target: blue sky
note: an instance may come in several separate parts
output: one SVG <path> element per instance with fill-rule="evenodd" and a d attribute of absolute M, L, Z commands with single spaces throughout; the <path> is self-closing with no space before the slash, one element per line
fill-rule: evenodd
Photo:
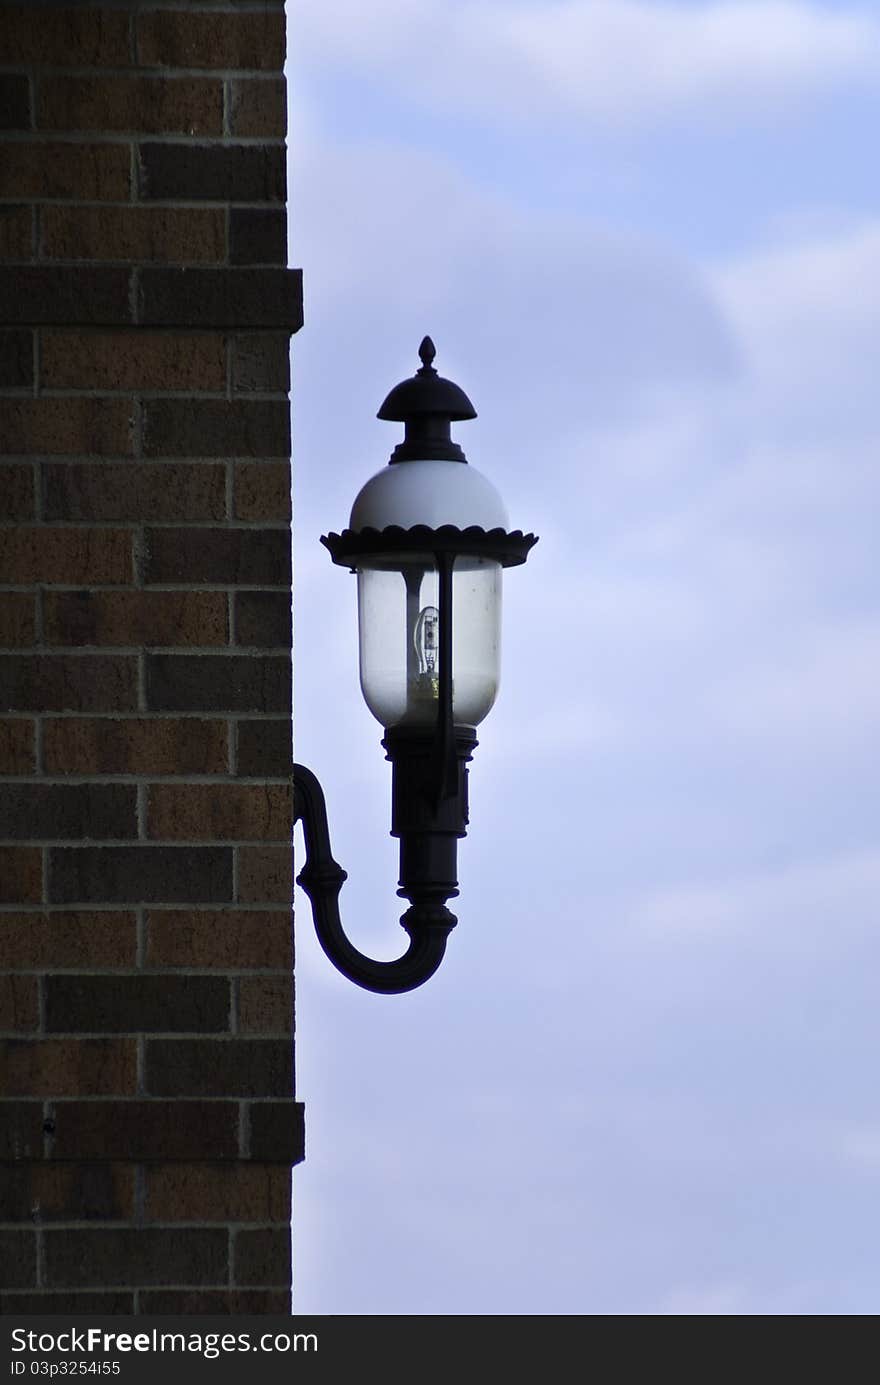
<path fill-rule="evenodd" d="M 357 683 L 354 581 L 330 563 L 317 537 L 344 525 L 356 490 L 387 458 L 400 430 L 374 418 L 388 387 L 415 369 L 422 334 L 435 338 L 438 367 L 469 392 L 480 417 L 457 428 L 468 457 L 502 489 L 513 523 L 542 535 L 527 565 L 506 575 L 502 690 L 471 767 L 472 829 L 460 849 L 459 923 L 439 975 L 410 997 L 371 997 L 338 977 L 315 945 L 305 900 L 298 909 L 298 1084 L 307 1106 L 308 1159 L 295 1178 L 295 1305 L 299 1312 L 354 1314 L 874 1314 L 880 1295 L 875 1213 L 880 1182 L 880 1102 L 874 1074 L 877 1039 L 880 605 L 876 554 L 880 223 L 873 137 L 880 113 L 880 18 L 872 4 L 486 0 L 341 0 L 331 8 L 304 0 L 290 13 L 291 262 L 305 268 L 306 325 L 294 341 L 296 754 L 325 784 L 336 855 L 351 874 L 342 896 L 347 927 L 361 947 L 387 957 L 402 949 L 388 769 Z"/>

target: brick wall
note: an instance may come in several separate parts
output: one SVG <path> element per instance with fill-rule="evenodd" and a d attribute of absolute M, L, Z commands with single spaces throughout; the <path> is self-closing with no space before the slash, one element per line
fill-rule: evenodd
<path fill-rule="evenodd" d="M 301 1112 L 292 1097 L 288 339 L 301 323 L 299 273 L 286 269 L 284 35 L 282 3 L 163 3 L 0 7 L 0 759 L 0 1301 L 5 1312 L 286 1312 L 289 1304 L 289 1167 L 302 1156 Z"/>

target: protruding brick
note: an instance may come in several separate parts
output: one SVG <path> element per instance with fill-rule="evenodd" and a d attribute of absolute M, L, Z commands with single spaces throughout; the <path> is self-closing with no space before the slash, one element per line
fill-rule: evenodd
<path fill-rule="evenodd" d="M 11 584 L 56 583 L 125 584 L 132 579 L 132 535 L 127 530 L 22 527 L 0 531 L 0 581 Z"/>
<path fill-rule="evenodd" d="M 6 143 L 0 170 L 0 194 L 3 198 L 72 199 L 83 201 L 125 201 L 129 198 L 131 165 L 129 149 L 125 144 L 23 141 Z"/>
<path fill-rule="evenodd" d="M 16 592 L 0 592 L 0 648 L 20 648 L 32 645 L 35 637 L 34 606 L 35 599 L 32 593 Z"/>
<path fill-rule="evenodd" d="M 129 1165 L 103 1161 L 89 1164 L 9 1164 L 0 1168 L 0 1221 L 12 1222 L 105 1221 L 131 1220 L 134 1216 L 134 1169 Z M 39 1312 L 63 1311 L 50 1301 L 49 1305 L 40 1305 Z"/>
<path fill-rule="evenodd" d="M 0 330 L 0 389 L 27 389 L 33 386 L 33 333 L 25 329 Z"/>
<path fill-rule="evenodd" d="M 261 70 L 283 68 L 285 53 L 285 34 L 282 14 L 262 11 L 239 13 L 222 12 L 202 14 L 183 11 L 149 11 L 138 16 L 137 39 L 138 62 L 143 66 Z"/>
<path fill-rule="evenodd" d="M 191 135 L 218 135 L 222 133 L 223 113 L 223 89 L 220 81 L 201 78 L 164 76 L 158 77 L 128 76 L 77 76 L 54 74 L 41 81 L 38 108 L 38 128 L 66 131 L 128 131 L 134 133 L 177 133 Z"/>
<path fill-rule="evenodd" d="M 226 389 L 226 344 L 222 333 L 156 331 L 139 328 L 132 331 L 119 331 L 44 329 L 41 335 L 41 379 L 44 387 L 98 390 L 175 390 L 187 393 L 202 390 L 216 391 Z"/>
<path fill-rule="evenodd" d="M 241 785 L 223 783 L 215 785 L 154 784 L 150 787 L 147 814 L 148 834 L 151 838 L 169 840 L 289 840 L 292 828 L 291 792 L 288 785 Z"/>
<path fill-rule="evenodd" d="M 42 6 L 28 4 L 4 7 L 3 23 L 0 27 L 0 63 L 16 64 L 39 63 L 66 66 L 125 66 L 130 60 L 129 22 L 126 9 Z"/>
<path fill-rule="evenodd" d="M 132 1161 L 225 1160 L 238 1158 L 239 1145 L 239 1101 L 166 1101 L 121 1099 L 117 1101 L 63 1101 L 56 1105 L 51 1157 L 55 1160 L 78 1160 L 102 1159 Z M 40 1115 L 39 1125 L 42 1131 L 41 1106 L 33 1103 Z"/>
<path fill-rule="evenodd" d="M 241 903 L 278 903 L 291 901 L 293 888 L 292 869 L 292 853 L 289 847 L 262 846 L 236 847 L 238 863 L 238 898 Z"/>
<path fill-rule="evenodd" d="M 0 975 L 0 1030 L 9 1033 L 22 1033 L 35 1030 L 39 1027 L 39 1009 L 37 981 L 34 976 L 14 975 Z M 12 1074 L 5 1071 L 0 1063 L 0 1089 L 4 1096 L 29 1095 L 37 1094 L 17 1085 Z"/>
<path fill-rule="evenodd" d="M 50 976 L 45 979 L 45 1028 L 47 1033 L 124 1033 L 142 1030 L 165 1032 L 222 1032 L 229 1029 L 229 999 L 227 982 L 222 977 L 164 976 L 153 975 L 75 975 Z"/>
<path fill-rule="evenodd" d="M 237 733 L 237 773 L 244 776 L 259 776 L 263 778 L 277 778 L 290 776 L 292 761 L 292 728 L 290 718 L 272 720 L 239 721 Z"/>
<path fill-rule="evenodd" d="M 292 1045 L 289 1036 L 285 1039 L 179 1040 L 147 1039 L 145 1090 L 153 1096 L 201 1096 L 284 1097 L 292 1092 Z"/>
<path fill-rule="evenodd" d="M 184 1229 L 165 1230 L 137 1228 L 113 1230 L 102 1229 L 50 1231 L 44 1232 L 44 1273 L 47 1286 L 79 1287 L 107 1281 L 123 1285 L 165 1284 L 170 1280 L 185 1284 L 223 1284 L 226 1279 L 226 1230 Z"/>
<path fill-rule="evenodd" d="M 204 646 L 226 645 L 227 639 L 227 603 L 225 593 L 215 592 L 80 591 L 47 592 L 44 602 L 44 637 L 47 643 L 58 645 L 159 646 L 189 645 Z"/>
<path fill-rule="evenodd" d="M 236 643 L 241 646 L 250 646 L 260 648 L 290 648 L 292 638 L 290 594 L 286 592 L 237 592 L 235 596 L 235 617 Z"/>
<path fill-rule="evenodd" d="M 145 1171 L 145 1218 L 153 1222 L 197 1221 L 204 1222 L 283 1222 L 290 1217 L 290 1171 L 286 1166 L 262 1165 L 231 1167 L 215 1164 L 149 1165 Z"/>
<path fill-rule="evenodd" d="M 291 577 L 290 536 L 286 530 L 266 531 L 243 529 L 217 528 L 176 528 L 151 529 L 146 531 L 147 553 L 144 570 L 145 583 L 185 582 L 229 586 L 289 586 Z"/>
<path fill-rule="evenodd" d="M 45 258 L 66 260 L 218 262 L 225 258 L 227 241 L 222 210 L 186 208 L 51 205 L 44 208 L 41 215 L 42 251 Z"/>
<path fill-rule="evenodd" d="M 236 463 L 234 473 L 235 515 L 238 520 L 289 523 L 291 514 L 290 468 L 287 462 L 262 462 L 258 463 Z"/>
<path fill-rule="evenodd" d="M 239 984 L 238 1013 L 238 1027 L 240 1033 L 269 1033 L 280 1034 L 291 1033 L 293 1026 L 293 983 L 291 975 L 279 977 L 243 977 Z"/>
<path fill-rule="evenodd" d="M 235 1237 L 233 1278 L 238 1285 L 267 1285 L 288 1283 L 290 1279 L 291 1261 L 291 1240 L 289 1226 L 238 1231 Z"/>
<path fill-rule="evenodd" d="M 131 455 L 133 448 L 132 430 L 133 426 L 132 407 L 127 400 L 91 399 L 71 397 L 57 398 L 9 399 L 4 404 L 4 445 L 9 453 L 52 453 L 104 455 L 112 454 Z"/>
<path fill-rule="evenodd" d="M 290 971 L 293 963 L 291 912 L 287 911 L 200 911 L 152 910 L 148 913 L 147 950 L 147 965 L 160 968 L 208 968 L 233 972 L 260 968 Z"/>
<path fill-rule="evenodd" d="M 101 909 L 93 913 L 68 911 L 9 913 L 0 913 L 0 966 L 58 971 L 68 968 L 134 968 L 136 961 L 136 926 L 134 914 Z"/>
<path fill-rule="evenodd" d="M 74 838 L 99 840 L 133 837 L 137 835 L 135 786 L 119 784 L 71 784 L 16 783 L 0 785 L 0 837 L 7 840 Z"/>
<path fill-rule="evenodd" d="M 195 267 L 191 269 L 147 268 L 138 271 L 138 320 L 146 326 L 282 328 L 295 332 L 302 324 L 302 277 L 300 271 L 265 267 L 216 269 Z M 29 320 L 14 315 L 9 322 Z"/>
<path fill-rule="evenodd" d="M 104 712 L 134 710 L 137 705 L 137 662 L 134 656 L 89 655 L 83 656 L 0 655 L 0 683 L 4 688 L 10 710 L 44 712 Z"/>
<path fill-rule="evenodd" d="M 283 78 L 274 76 L 269 78 L 236 80 L 232 83 L 230 120 L 232 132 L 237 136 L 278 138 L 284 139 L 287 129 L 286 83 Z"/>
<path fill-rule="evenodd" d="M 18 904 L 39 903 L 42 898 L 42 852 L 40 848 L 28 847 L 0 847 L 0 902 L 7 904 Z"/>
<path fill-rule="evenodd" d="M 217 201 L 229 203 L 279 203 L 284 200 L 286 184 L 284 145 L 201 145 L 169 143 L 142 143 L 140 147 L 139 196 L 142 201 Z M 20 186 L 25 180 L 20 175 L 18 183 L 10 178 L 10 195 L 32 195 L 32 188 Z"/>
<path fill-rule="evenodd" d="M 227 723 L 217 720 L 163 718 L 148 719 L 68 718 L 45 720 L 43 734 L 43 756 L 46 773 L 148 774 L 157 775 L 225 773 L 228 768 Z"/>
<path fill-rule="evenodd" d="M 291 691 L 291 668 L 289 656 L 266 655 L 261 658 L 151 654 L 146 657 L 147 706 L 153 711 L 238 712 L 281 714 L 289 712 Z"/>
<path fill-rule="evenodd" d="M 16 718 L 2 718 L 0 722 L 0 775 L 22 775 L 32 773 L 35 767 L 34 732 L 34 722 L 30 719 Z"/>
<path fill-rule="evenodd" d="M 0 1083 L 6 1095 L 50 1097 L 132 1095 L 136 1092 L 137 1068 L 136 1040 L 84 1039 L 80 1040 L 15 1040 L 0 1042 Z"/>
<path fill-rule="evenodd" d="M 140 846 L 136 847 L 70 848 L 52 848 L 49 853 L 49 902 L 65 904 L 120 903 L 219 903 L 232 901 L 232 858 L 231 848 Z"/>

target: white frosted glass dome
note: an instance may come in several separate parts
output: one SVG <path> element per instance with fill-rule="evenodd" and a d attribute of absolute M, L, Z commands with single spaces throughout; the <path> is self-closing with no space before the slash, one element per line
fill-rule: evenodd
<path fill-rule="evenodd" d="M 356 498 L 351 512 L 350 528 L 358 532 L 366 528 L 382 529 L 395 525 L 407 529 L 422 524 L 434 529 L 449 524 L 463 529 L 471 526 L 479 526 L 486 530 L 508 527 L 508 515 L 501 497 L 493 484 L 470 464 L 446 460 L 408 460 L 388 465 L 367 481 Z"/>

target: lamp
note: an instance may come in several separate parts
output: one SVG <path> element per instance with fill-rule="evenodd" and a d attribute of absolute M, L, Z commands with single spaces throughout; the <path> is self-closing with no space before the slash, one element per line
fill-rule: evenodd
<path fill-rule="evenodd" d="M 506 510 L 495 487 L 471 465 L 451 435 L 450 423 L 477 417 L 464 391 L 434 370 L 435 345 L 425 336 L 419 349 L 421 369 L 391 390 L 377 414 L 380 419 L 405 423 L 405 435 L 385 467 L 365 484 L 354 501 L 348 529 L 321 537 L 333 561 L 357 574 L 361 687 L 368 707 L 386 731 L 382 743 L 392 767 L 392 835 L 400 838 L 400 896 L 411 901 L 400 921 L 410 938 L 408 950 L 396 961 L 374 961 L 354 947 L 341 925 L 337 897 L 347 874 L 332 858 L 324 795 L 314 773 L 294 764 L 294 820 L 303 822 L 306 862 L 297 880 L 310 899 L 318 940 L 335 967 L 364 988 L 381 993 L 405 992 L 425 982 L 440 964 L 455 917 L 445 905 L 457 889 L 457 839 L 467 834 L 467 764 L 477 743 L 475 729 L 492 707 L 498 690 L 502 569 L 524 563 L 537 538 L 508 530 Z"/>

